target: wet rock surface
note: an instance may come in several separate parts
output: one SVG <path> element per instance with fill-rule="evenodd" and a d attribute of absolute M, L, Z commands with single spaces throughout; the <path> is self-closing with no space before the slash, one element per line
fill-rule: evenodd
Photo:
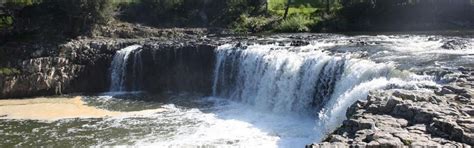
<path fill-rule="evenodd" d="M 472 99 L 474 92 L 472 85 L 474 81 L 468 79 L 473 72 L 460 67 L 457 76 L 450 76 L 450 80 L 435 88 L 427 88 L 420 90 L 408 90 L 396 89 L 372 91 L 369 95 L 366 100 L 357 102 L 348 109 L 346 114 L 347 120 L 344 121 L 343 125 L 327 137 L 322 143 L 309 145 L 307 147 L 332 147 L 337 146 L 350 147 L 401 147 L 405 146 L 440 147 L 469 147 L 474 145 L 474 108 L 474 99 Z"/>

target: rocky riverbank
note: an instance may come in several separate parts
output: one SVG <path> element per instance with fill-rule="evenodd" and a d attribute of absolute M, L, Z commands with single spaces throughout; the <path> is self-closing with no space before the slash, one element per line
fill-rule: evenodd
<path fill-rule="evenodd" d="M 111 62 L 116 51 L 128 46 L 136 44 L 144 45 L 143 48 L 149 53 L 153 50 L 163 50 L 163 52 L 155 52 L 153 53 L 170 55 L 165 52 L 184 51 L 184 50 L 193 51 L 197 51 L 191 49 L 205 48 L 212 51 L 214 43 L 203 41 L 197 43 L 196 39 L 184 41 L 180 40 L 164 41 L 160 39 L 152 38 L 130 39 L 120 39 L 100 38 L 98 39 L 85 39 L 73 40 L 69 42 L 55 46 L 46 46 L 38 45 L 17 47 L 8 49 L 17 52 L 22 52 L 22 54 L 11 54 L 11 56 L 18 56 L 17 58 L 13 57 L 2 65 L 6 67 L 17 69 L 20 72 L 12 74 L 0 74 L 0 98 L 12 98 L 63 94 L 72 93 L 90 93 L 103 92 L 108 90 L 110 83 L 110 77 L 109 70 Z M 202 64 L 205 66 L 213 66 L 209 64 Z M 200 51 L 204 54 L 210 53 Z M 210 59 L 214 59 L 210 55 Z M 208 61 L 212 63 L 212 60 Z"/>
<path fill-rule="evenodd" d="M 343 125 L 325 139 L 323 143 L 310 145 L 307 147 L 329 147 L 333 146 L 348 147 L 401 147 L 405 146 L 462 147 L 469 147 L 474 145 L 474 103 L 474 69 L 459 68 L 457 72 L 448 72 L 443 74 L 439 80 L 448 82 L 433 88 L 426 88 L 422 91 L 394 89 L 372 91 L 369 95 L 366 100 L 357 102 L 350 107 L 347 111 L 347 120 L 344 121 Z"/>

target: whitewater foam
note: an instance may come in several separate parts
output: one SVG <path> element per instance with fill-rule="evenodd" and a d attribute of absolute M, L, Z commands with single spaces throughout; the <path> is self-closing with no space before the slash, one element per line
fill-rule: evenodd
<path fill-rule="evenodd" d="M 226 45 L 220 47 L 217 51 L 217 59 L 213 89 L 213 95 L 234 100 L 257 107 L 263 110 L 268 110 L 275 114 L 282 114 L 293 113 L 314 116 L 317 124 L 314 128 L 315 139 L 321 140 L 325 134 L 335 129 L 345 118 L 345 110 L 356 101 L 366 99 L 369 90 L 384 89 L 390 86 L 405 87 L 405 85 L 437 85 L 427 76 L 419 76 L 406 71 L 397 70 L 395 64 L 389 62 L 385 63 L 377 63 L 367 60 L 351 58 L 351 54 L 344 54 L 340 56 L 330 55 L 321 49 L 327 47 L 309 45 L 289 50 L 278 50 L 279 46 L 272 44 L 268 45 L 251 45 L 243 49 Z"/>

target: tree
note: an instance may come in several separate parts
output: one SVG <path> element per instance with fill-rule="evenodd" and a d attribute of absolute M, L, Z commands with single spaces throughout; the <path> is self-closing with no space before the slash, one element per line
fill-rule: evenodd
<path fill-rule="evenodd" d="M 330 12 L 330 0 L 326 0 L 326 9 L 328 15 Z"/>
<path fill-rule="evenodd" d="M 286 6 L 283 19 L 286 19 L 288 15 L 288 13 L 290 6 L 292 0 L 287 0 Z"/>

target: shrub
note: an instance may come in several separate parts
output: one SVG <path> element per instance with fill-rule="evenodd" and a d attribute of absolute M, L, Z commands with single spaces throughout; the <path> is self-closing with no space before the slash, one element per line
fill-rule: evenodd
<path fill-rule="evenodd" d="M 262 32 L 268 30 L 269 26 L 273 21 L 272 22 L 272 18 L 261 16 L 257 16 L 253 17 L 246 15 L 248 14 L 242 14 L 236 22 L 234 22 L 231 28 L 232 28 L 233 32 L 238 33 L 244 33 L 242 34 L 251 33 Z"/>
<path fill-rule="evenodd" d="M 18 69 L 12 68 L 0 68 L 0 75 L 6 75 L 4 76 L 15 75 L 20 74 L 20 71 Z"/>
<path fill-rule="evenodd" d="M 137 3 L 122 7 L 123 10 L 120 17 L 123 21 L 136 22 L 154 26 L 169 27 L 198 27 L 217 26 L 219 27 L 228 26 L 238 19 L 241 14 L 248 14 L 255 15 L 260 13 L 265 10 L 263 6 L 265 0 L 187 0 L 142 0 Z"/>
<path fill-rule="evenodd" d="M 314 20 L 312 20 L 308 17 L 301 15 L 293 15 L 283 20 L 275 27 L 275 31 L 280 32 L 307 32 L 311 29 L 308 27 L 314 23 Z"/>

